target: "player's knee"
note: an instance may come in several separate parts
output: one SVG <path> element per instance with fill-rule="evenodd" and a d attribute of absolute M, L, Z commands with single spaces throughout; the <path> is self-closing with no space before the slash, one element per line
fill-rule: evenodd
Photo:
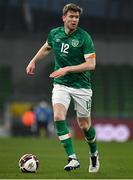
<path fill-rule="evenodd" d="M 61 113 L 54 113 L 54 121 L 56 121 L 65 120 L 64 114 L 63 116 Z"/>
<path fill-rule="evenodd" d="M 86 121 L 82 120 L 84 121 L 79 121 L 79 127 L 83 130 L 88 130 L 90 127 L 91 126 L 88 121 Z"/>
<path fill-rule="evenodd" d="M 56 121 L 65 120 L 66 114 L 66 110 L 63 105 L 59 104 L 55 104 L 54 107 L 53 111 L 54 109 L 54 121 Z"/>

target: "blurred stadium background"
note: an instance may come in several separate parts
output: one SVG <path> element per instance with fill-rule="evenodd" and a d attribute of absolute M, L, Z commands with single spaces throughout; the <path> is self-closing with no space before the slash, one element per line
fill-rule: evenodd
<path fill-rule="evenodd" d="M 133 62 L 132 58 L 133 44 L 133 0 L 56 0 L 0 0 L 0 136 L 17 136 L 22 135 L 25 130 L 22 126 L 21 118 L 24 112 L 37 103 L 43 100 L 47 101 L 51 106 L 51 97 L 52 81 L 48 78 L 53 66 L 53 54 L 49 55 L 46 59 L 38 64 L 35 75 L 31 77 L 28 77 L 25 72 L 25 68 L 30 60 L 45 41 L 48 33 L 51 28 L 62 25 L 61 17 L 62 15 L 62 7 L 67 3 L 76 3 L 83 7 L 84 11 L 80 21 L 80 26 L 87 30 L 91 34 L 94 41 L 97 53 L 97 66 L 96 70 L 92 75 L 92 85 L 94 93 L 93 97 L 92 114 L 93 120 L 97 133 L 98 139 L 104 141 L 126 141 L 133 138 Z M 69 110 L 68 119 L 75 133 L 76 137 L 81 138 L 82 136 L 75 122 L 75 114 L 73 113 L 72 104 Z"/>

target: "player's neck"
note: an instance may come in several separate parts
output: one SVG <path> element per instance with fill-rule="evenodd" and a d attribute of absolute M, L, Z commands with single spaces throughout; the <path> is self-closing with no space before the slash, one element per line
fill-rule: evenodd
<path fill-rule="evenodd" d="M 67 35 L 72 34 L 75 30 L 76 32 L 76 29 L 72 30 L 68 29 L 70 28 L 64 27 L 65 32 Z"/>

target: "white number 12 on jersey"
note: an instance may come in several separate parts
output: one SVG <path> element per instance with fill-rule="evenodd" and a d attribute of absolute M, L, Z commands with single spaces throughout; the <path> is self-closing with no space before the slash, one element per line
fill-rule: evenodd
<path fill-rule="evenodd" d="M 69 44 L 62 43 L 61 50 L 61 52 L 66 53 L 68 54 Z"/>

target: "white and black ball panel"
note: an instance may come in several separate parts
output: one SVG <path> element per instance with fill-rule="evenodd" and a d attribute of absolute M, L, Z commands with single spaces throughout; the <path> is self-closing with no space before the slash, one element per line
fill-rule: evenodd
<path fill-rule="evenodd" d="M 37 157 L 35 155 L 31 154 L 26 154 L 22 156 L 19 161 L 19 167 L 22 172 L 36 172 L 37 168 L 38 170 L 39 165 L 39 161 Z"/>

